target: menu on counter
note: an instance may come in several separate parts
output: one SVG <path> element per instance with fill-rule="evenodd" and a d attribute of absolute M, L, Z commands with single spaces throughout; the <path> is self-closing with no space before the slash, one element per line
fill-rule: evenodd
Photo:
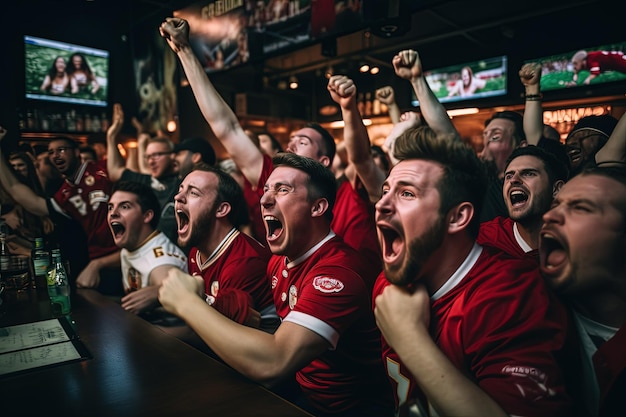
<path fill-rule="evenodd" d="M 87 350 L 79 340 L 77 335 L 65 318 L 55 318 L 47 320 L 24 324 L 4 327 L 0 328 L 0 377 L 26 370 L 68 362 L 82 360 L 88 358 Z"/>

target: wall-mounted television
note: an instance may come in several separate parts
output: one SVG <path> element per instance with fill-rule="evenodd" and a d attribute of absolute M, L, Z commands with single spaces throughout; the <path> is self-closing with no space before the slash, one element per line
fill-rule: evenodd
<path fill-rule="evenodd" d="M 476 99 L 506 95 L 507 91 L 507 55 L 490 58 L 428 71 L 424 72 L 427 82 L 437 98 L 441 103 Z M 419 102 L 413 97 L 411 104 L 419 107 Z"/>
<path fill-rule="evenodd" d="M 571 51 L 525 61 L 538 63 L 542 64 L 541 87 L 542 91 L 559 90 L 582 86 L 591 86 L 613 82 L 626 80 L 626 42 L 626 41 L 618 43 Z"/>
<path fill-rule="evenodd" d="M 24 38 L 25 74 L 25 95 L 26 99 L 69 103 L 103 107 L 107 106 L 109 73 L 109 51 L 26 35 L 25 34 Z"/>

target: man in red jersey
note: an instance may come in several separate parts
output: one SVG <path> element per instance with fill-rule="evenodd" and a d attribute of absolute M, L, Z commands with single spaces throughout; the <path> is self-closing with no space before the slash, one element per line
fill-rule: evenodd
<path fill-rule="evenodd" d="M 189 251 L 188 268 L 190 274 L 200 276 L 204 279 L 203 295 L 208 303 L 230 318 L 240 323 L 264 328 L 272 332 L 279 323 L 269 284 L 266 278 L 267 263 L 271 254 L 268 249 L 255 240 L 239 230 L 239 226 L 247 222 L 247 213 L 241 188 L 231 176 L 217 169 L 204 164 L 199 164 L 183 179 L 178 192 L 174 197 L 176 217 L 178 225 L 178 245 Z"/>
<path fill-rule="evenodd" d="M 314 159 L 287 153 L 282 153 L 274 157 L 274 170 L 266 182 L 261 203 L 268 245 L 273 254 L 267 267 L 278 315 L 283 321 L 273 334 L 240 325 L 215 312 L 196 294 L 201 283 L 193 277 L 173 270 L 161 289 L 159 299 L 166 309 L 184 319 L 218 356 L 235 369 L 251 379 L 270 386 L 295 375 L 308 404 L 300 404 L 318 416 L 393 416 L 391 388 L 385 376 L 380 352 L 380 334 L 375 325 L 370 298 L 376 271 L 366 270 L 362 256 L 347 245 L 330 228 L 336 186 L 333 173 Z"/>
<path fill-rule="evenodd" d="M 566 85 L 571 86 L 578 86 L 578 76 L 581 70 L 588 70 L 589 74 L 582 83 L 584 85 L 589 85 L 591 81 L 604 72 L 609 71 L 616 71 L 626 74 L 626 56 L 623 51 L 590 51 L 580 50 L 574 54 L 571 61 L 574 69 L 574 74 L 571 81 Z"/>
<path fill-rule="evenodd" d="M 547 281 L 572 307 L 581 342 L 583 365 L 583 371 L 577 380 L 582 382 L 586 416 L 602 417 L 626 415 L 626 313 L 626 261 L 624 255 L 626 244 L 626 171 L 625 167 L 610 167 L 606 166 L 588 168 L 565 184 L 555 199 L 551 210 L 544 215 L 544 224 L 540 236 L 541 273 Z"/>
<path fill-rule="evenodd" d="M 263 187 L 273 168 L 271 157 L 262 152 L 250 139 L 239 123 L 234 113 L 213 86 L 202 66 L 193 52 L 189 43 L 189 25 L 187 21 L 177 18 L 169 18 L 159 26 L 161 34 L 167 41 L 170 47 L 178 56 L 202 113 L 216 136 L 245 177 L 244 191 L 249 208 L 254 237 L 261 242 L 264 238 L 264 228 L 260 213 L 259 200 L 263 194 Z M 357 181 L 352 179 L 338 185 L 332 229 L 335 233 L 343 238 L 346 243 L 365 255 L 366 260 L 372 269 L 381 269 L 380 252 L 377 243 L 372 210 L 365 193 L 357 187 Z M 302 128 L 294 131 L 285 151 L 314 159 L 330 169 L 335 153 L 336 147 L 334 139 L 323 127 L 316 123 L 308 123 Z"/>
<path fill-rule="evenodd" d="M 86 235 L 90 261 L 78 275 L 76 282 L 77 287 L 97 288 L 103 293 L 111 295 L 123 295 L 119 250 L 116 246 L 108 226 L 107 215 L 108 210 L 107 206 L 111 191 L 111 182 L 108 177 L 106 167 L 92 161 L 81 163 L 79 147 L 70 137 L 59 136 L 52 139 L 48 145 L 48 158 L 64 177 L 63 183 L 53 196 L 48 200 L 38 195 L 29 187 L 19 182 L 6 162 L 4 155 L 0 152 L 0 182 L 16 202 L 33 214 L 44 216 L 59 215 L 74 219 L 80 224 Z M 0 139 L 5 135 L 0 133 Z"/>
<path fill-rule="evenodd" d="M 515 257 L 527 258 L 536 262 L 539 260 L 537 250 L 539 242 L 539 232 L 543 223 L 542 217 L 545 212 L 549 210 L 553 199 L 567 179 L 567 167 L 553 155 L 536 146 L 532 145 L 515 149 L 509 158 L 505 169 L 503 191 L 503 196 L 509 214 L 508 218 L 500 216 L 481 224 L 477 240 L 478 244 L 496 247 Z"/>
<path fill-rule="evenodd" d="M 377 323 L 383 335 L 383 353 L 390 380 L 394 384 L 399 415 L 420 415 L 427 410 L 431 415 L 530 416 L 572 416 L 572 401 L 565 387 L 564 366 L 556 360 L 568 352 L 569 322 L 566 309 L 547 289 L 534 263 L 510 257 L 501 251 L 478 245 L 475 241 L 479 226 L 479 215 L 486 187 L 486 176 L 483 166 L 472 149 L 459 141 L 440 139 L 423 126 L 408 130 L 397 139 L 394 146 L 394 155 L 400 162 L 393 167 L 383 186 L 383 196 L 376 206 L 376 222 L 383 255 L 384 271 L 379 277 L 373 293 Z"/>

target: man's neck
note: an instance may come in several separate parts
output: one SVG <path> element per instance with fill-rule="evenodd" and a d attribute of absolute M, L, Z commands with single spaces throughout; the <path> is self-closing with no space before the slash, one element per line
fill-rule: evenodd
<path fill-rule="evenodd" d="M 516 221 L 517 229 L 519 234 L 526 244 L 534 250 L 538 250 L 539 234 L 542 223 L 541 221 L 532 221 L 526 220 L 522 222 Z"/>

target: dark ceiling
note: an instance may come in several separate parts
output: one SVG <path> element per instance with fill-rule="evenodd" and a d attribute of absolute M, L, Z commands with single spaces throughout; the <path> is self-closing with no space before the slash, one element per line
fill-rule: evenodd
<path fill-rule="evenodd" d="M 291 74 L 297 75 L 302 86 L 297 93 L 306 95 L 324 85 L 324 70 L 331 65 L 335 73 L 344 73 L 353 77 L 362 90 L 374 90 L 394 77 L 391 67 L 391 58 L 401 49 L 412 48 L 419 51 L 426 70 L 505 54 L 509 55 L 509 68 L 516 68 L 522 61 L 554 53 L 589 47 L 610 42 L 626 41 L 626 29 L 621 11 L 616 9 L 615 2 L 607 0 L 533 0 L 515 1 L 493 0 L 405 0 L 410 8 L 407 31 L 400 36 L 384 37 L 376 35 L 378 27 L 368 27 L 363 30 L 338 37 L 336 41 L 336 56 L 322 53 L 322 43 L 316 43 L 248 65 L 212 75 L 221 82 L 231 82 L 241 89 L 258 88 L 271 89 Z M 27 17 L 37 12 L 48 18 L 50 25 L 59 24 L 60 29 L 64 18 L 109 20 L 110 28 L 123 37 L 146 24 L 154 25 L 174 11 L 197 2 L 184 0 L 23 0 L 17 4 L 23 10 L 18 14 Z M 357 63 L 363 59 L 380 66 L 382 71 L 376 76 L 362 76 L 356 70 Z"/>

